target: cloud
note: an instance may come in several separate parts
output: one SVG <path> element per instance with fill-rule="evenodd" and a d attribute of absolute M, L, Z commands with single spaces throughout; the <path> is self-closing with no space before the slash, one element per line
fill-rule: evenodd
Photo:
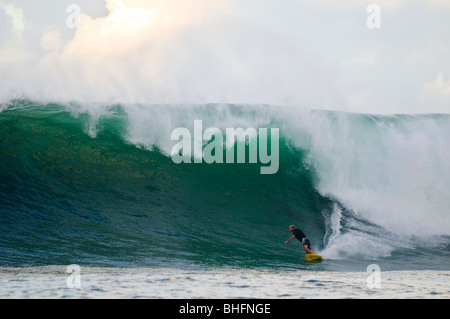
<path fill-rule="evenodd" d="M 54 30 L 46 33 L 42 36 L 41 41 L 41 46 L 46 52 L 50 51 L 52 52 L 59 51 L 63 48 L 64 44 L 63 40 L 61 39 L 61 35 L 59 30 Z"/>
<path fill-rule="evenodd" d="M 192 97 L 190 93 L 183 92 L 183 86 L 192 85 L 193 81 L 186 79 L 187 83 L 178 83 L 184 75 L 191 76 L 205 71 L 194 51 L 212 35 L 205 32 L 203 23 L 212 15 L 220 13 L 227 6 L 220 6 L 221 1 L 217 1 L 217 5 L 212 7 L 209 0 L 177 1 L 129 1 L 107 0 L 107 7 L 110 13 L 106 16 L 94 19 L 83 13 L 81 17 L 81 25 L 71 40 L 58 55 L 53 54 L 51 59 L 45 57 L 38 66 L 42 72 L 55 72 L 67 83 L 75 83 L 76 86 L 60 87 L 57 93 L 46 92 L 55 98 L 102 101 L 117 101 L 131 103 L 189 101 Z"/>
<path fill-rule="evenodd" d="M 376 51 L 372 49 L 370 49 L 355 57 L 353 57 L 344 62 L 344 64 L 358 64 L 365 65 L 374 63 L 377 55 Z"/>
<path fill-rule="evenodd" d="M 23 31 L 25 27 L 24 25 L 23 14 L 22 10 L 20 7 L 16 7 L 10 4 L 4 4 L 0 3 L 0 8 L 3 8 L 6 14 L 10 16 L 12 22 L 12 26 L 14 31 L 19 38 L 23 37 L 22 36 Z"/>
<path fill-rule="evenodd" d="M 445 9 L 450 10 L 450 2 L 447 0 L 423 0 L 423 1 L 429 9 Z"/>
<path fill-rule="evenodd" d="M 4 45 L 10 40 L 12 31 L 13 29 L 11 16 L 6 13 L 4 9 L 0 6 L 0 48 Z"/>
<path fill-rule="evenodd" d="M 36 51 L 25 61 L 9 61 L 8 66 L 2 65 L 6 73 L 13 72 L 16 80 L 24 90 L 26 96 L 60 101 L 69 100 L 104 102 L 118 101 L 127 103 L 166 102 L 168 97 L 172 97 L 171 101 L 188 101 L 199 88 L 184 90 L 184 86 L 194 85 L 198 72 L 205 74 L 210 72 L 203 67 L 205 60 L 197 56 L 199 50 L 205 49 L 203 41 L 211 40 L 207 47 L 213 51 L 214 42 L 221 41 L 205 28 L 213 16 L 217 17 L 228 10 L 231 2 L 218 0 L 213 7 L 209 0 L 175 1 L 135 1 L 106 0 L 106 6 L 109 12 L 106 16 L 94 18 L 84 13 L 81 14 L 81 24 L 70 41 L 65 42 L 58 29 L 47 27 L 41 36 L 39 43 L 41 51 Z M 3 54 L 4 60 L 11 58 L 12 49 Z M 183 78 L 184 74 L 194 77 L 194 82 Z M 219 68 L 228 66 L 227 61 L 222 65 L 218 64 Z M 21 71 L 32 65 L 26 74 Z M 213 57 L 220 64 L 220 56 Z M 28 52 L 24 47 L 23 53 Z"/>
<path fill-rule="evenodd" d="M 424 106 L 425 107 L 433 108 L 438 110 L 443 113 L 450 113 L 450 76 L 447 80 L 443 72 L 439 72 L 431 82 L 425 84 L 422 89 L 420 95 L 420 99 Z"/>

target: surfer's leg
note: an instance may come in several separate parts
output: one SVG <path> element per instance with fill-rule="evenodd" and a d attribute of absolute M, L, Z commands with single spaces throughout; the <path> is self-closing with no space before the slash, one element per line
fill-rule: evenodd
<path fill-rule="evenodd" d="M 306 253 L 311 254 L 315 254 L 311 249 L 311 245 L 309 240 L 307 239 L 306 238 L 303 244 L 303 247 Z"/>

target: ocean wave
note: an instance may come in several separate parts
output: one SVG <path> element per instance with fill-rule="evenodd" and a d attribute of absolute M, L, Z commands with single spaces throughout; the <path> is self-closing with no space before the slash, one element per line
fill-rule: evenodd
<path fill-rule="evenodd" d="M 447 256 L 450 225 L 448 190 L 450 186 L 450 116 L 437 114 L 384 116 L 288 108 L 270 105 L 209 104 L 205 105 L 171 105 L 43 104 L 20 99 L 1 106 L 0 121 L 0 207 L 1 211 L 0 266 L 83 263 L 99 265 L 207 264 L 257 266 L 289 265 L 298 260 L 299 246 L 283 246 L 289 224 L 295 224 L 306 232 L 315 249 L 331 260 L 376 260 L 400 255 L 421 258 L 422 251 L 429 249 Z M 226 128 L 280 128 L 279 170 L 273 175 L 260 175 L 261 163 L 221 164 L 175 164 L 170 157 L 175 142 L 170 138 L 173 129 L 183 127 L 193 131 L 195 120 L 203 120 L 203 128 L 214 127 L 226 132 Z"/>

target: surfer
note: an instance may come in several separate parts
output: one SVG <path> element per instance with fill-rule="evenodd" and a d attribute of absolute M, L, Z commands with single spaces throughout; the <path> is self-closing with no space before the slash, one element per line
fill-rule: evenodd
<path fill-rule="evenodd" d="M 297 228 L 293 225 L 291 225 L 288 230 L 294 234 L 284 243 L 286 244 L 293 239 L 296 238 L 302 243 L 303 247 L 303 248 L 307 254 L 316 254 L 311 250 L 311 246 L 310 242 L 306 236 L 303 231 Z"/>

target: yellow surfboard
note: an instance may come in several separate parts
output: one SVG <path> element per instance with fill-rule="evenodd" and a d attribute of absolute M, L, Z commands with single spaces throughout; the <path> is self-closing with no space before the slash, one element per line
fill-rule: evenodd
<path fill-rule="evenodd" d="M 321 261 L 322 257 L 321 255 L 315 254 L 306 254 L 305 257 L 306 261 L 312 262 L 316 262 Z"/>

